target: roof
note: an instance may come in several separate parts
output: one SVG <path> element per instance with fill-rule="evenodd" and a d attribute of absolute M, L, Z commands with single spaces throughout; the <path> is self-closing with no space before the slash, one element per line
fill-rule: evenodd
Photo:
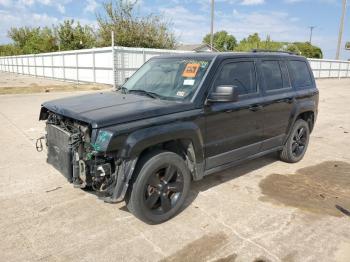
<path fill-rule="evenodd" d="M 190 51 L 194 51 L 198 52 L 202 50 L 200 49 L 206 48 L 211 49 L 211 46 L 209 44 L 203 43 L 201 44 L 183 44 L 177 47 L 176 46 L 176 50 Z M 218 52 L 218 50 L 213 47 L 213 51 L 216 52 Z"/>
<path fill-rule="evenodd" d="M 280 52 L 202 52 L 200 53 L 181 53 L 173 54 L 158 56 L 158 58 L 175 58 L 173 57 L 193 58 L 212 59 L 217 57 L 222 58 L 233 58 L 246 57 L 244 58 L 251 57 L 288 57 L 301 58 L 305 58 L 302 56 L 291 54 Z"/>

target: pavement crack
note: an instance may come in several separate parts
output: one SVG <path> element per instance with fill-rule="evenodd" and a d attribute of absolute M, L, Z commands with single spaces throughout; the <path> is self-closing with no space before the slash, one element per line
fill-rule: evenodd
<path fill-rule="evenodd" d="M 154 243 L 146 237 L 144 233 L 139 231 L 141 236 L 151 245 L 156 253 L 160 254 L 164 257 L 166 257 L 166 255 L 159 246 Z"/>
<path fill-rule="evenodd" d="M 255 246 L 264 251 L 269 255 L 275 259 L 277 261 L 282 261 L 279 257 L 272 253 L 267 249 L 261 245 L 257 242 L 243 236 L 237 231 L 233 228 L 220 219 L 219 218 L 215 218 L 211 215 L 199 207 L 198 207 L 201 212 L 202 212 L 217 222 L 221 224 L 227 228 L 239 238 L 244 241 L 245 241 Z"/>
<path fill-rule="evenodd" d="M 278 229 L 267 231 L 260 234 L 253 235 L 255 236 L 251 238 L 252 240 L 261 238 L 262 237 L 266 237 L 268 235 L 278 235 L 282 232 L 286 232 L 285 231 L 289 226 L 291 223 L 295 218 L 295 212 L 297 212 L 298 211 L 293 211 L 289 216 L 289 218 L 284 221 L 285 222 L 281 224 Z"/>
<path fill-rule="evenodd" d="M 220 221 L 224 226 L 228 228 L 236 235 L 241 239 L 252 244 L 253 245 L 263 250 L 268 254 L 278 261 L 281 261 L 281 259 L 264 247 L 257 242 L 243 236 L 238 232 L 234 229 L 228 225 L 223 221 Z"/>

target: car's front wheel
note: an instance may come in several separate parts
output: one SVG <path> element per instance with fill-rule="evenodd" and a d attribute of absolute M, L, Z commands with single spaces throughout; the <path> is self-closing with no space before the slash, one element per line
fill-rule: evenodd
<path fill-rule="evenodd" d="M 189 191 L 191 178 L 189 170 L 184 161 L 178 154 L 167 151 L 158 151 L 149 154 L 144 157 L 137 170 L 138 174 L 136 174 L 134 181 L 131 186 L 130 191 L 126 199 L 128 209 L 137 217 L 147 223 L 152 224 L 156 224 L 164 222 L 177 214 L 181 208 Z"/>
<path fill-rule="evenodd" d="M 302 119 L 298 119 L 295 123 L 289 136 L 280 155 L 281 160 L 282 160 L 289 163 L 295 163 L 301 160 L 304 156 L 308 146 L 310 134 L 309 127 L 308 123 L 304 120 Z"/>

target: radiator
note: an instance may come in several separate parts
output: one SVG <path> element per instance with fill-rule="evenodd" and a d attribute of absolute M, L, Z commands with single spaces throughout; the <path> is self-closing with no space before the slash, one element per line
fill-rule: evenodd
<path fill-rule="evenodd" d="M 73 170 L 72 165 L 72 151 L 69 144 L 71 135 L 70 133 L 55 125 L 47 124 L 47 143 L 48 149 L 47 162 L 53 166 L 61 173 L 66 177 L 68 181 L 72 182 L 72 174 Z"/>

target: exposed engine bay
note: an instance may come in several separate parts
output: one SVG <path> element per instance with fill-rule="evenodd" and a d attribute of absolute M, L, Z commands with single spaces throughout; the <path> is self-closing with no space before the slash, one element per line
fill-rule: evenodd
<path fill-rule="evenodd" d="M 49 111 L 46 112 L 47 119 L 46 124 L 46 134 L 45 138 L 48 151 L 47 162 L 52 165 L 64 175 L 75 187 L 82 188 L 88 188 L 100 193 L 104 197 L 111 196 L 116 186 L 117 178 L 117 170 L 119 167 L 114 156 L 109 156 L 102 152 L 98 152 L 98 144 L 91 143 L 91 129 L 88 124 L 69 119 Z"/>

